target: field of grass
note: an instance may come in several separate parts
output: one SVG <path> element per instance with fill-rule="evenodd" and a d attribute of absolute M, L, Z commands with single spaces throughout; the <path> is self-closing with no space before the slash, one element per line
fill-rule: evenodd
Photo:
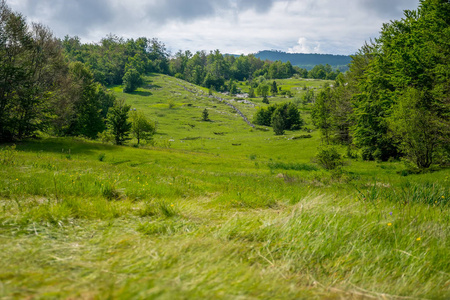
<path fill-rule="evenodd" d="M 130 95 L 121 94 L 120 87 L 112 88 L 120 97 L 158 123 L 158 132 L 153 142 L 142 147 L 116 146 L 72 138 L 45 138 L 18 143 L 15 148 L 0 144 L 0 299 L 148 299 L 304 299 L 450 299 L 450 169 L 425 174 L 402 176 L 401 171 L 405 168 L 402 162 L 381 163 L 347 159 L 341 172 L 325 171 L 312 160 L 320 143 L 319 133 L 311 132 L 312 138 L 291 139 L 306 132 L 288 132 L 286 136 L 276 137 L 272 132 L 253 129 L 225 104 L 207 96 L 207 91 L 176 79 L 160 75 L 149 77 L 149 85 Z M 235 105 L 249 117 L 258 106 L 234 101 Z M 201 121 L 201 113 L 207 107 L 212 122 Z"/>

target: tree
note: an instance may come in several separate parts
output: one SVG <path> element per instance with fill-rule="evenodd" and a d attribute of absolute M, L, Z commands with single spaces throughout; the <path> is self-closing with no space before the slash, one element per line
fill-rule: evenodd
<path fill-rule="evenodd" d="M 257 88 L 257 92 L 261 97 L 266 98 L 267 98 L 270 88 L 265 82 L 261 82 L 258 86 Z"/>
<path fill-rule="evenodd" d="M 275 135 L 282 135 L 284 134 L 285 124 L 283 116 L 282 110 L 280 107 L 276 109 L 272 117 L 271 124 L 272 127 L 274 131 Z"/>
<path fill-rule="evenodd" d="M 236 83 L 232 80 L 230 80 L 229 85 L 229 89 L 228 87 L 230 95 L 236 95 L 237 93 L 238 92 Z"/>
<path fill-rule="evenodd" d="M 108 110 L 109 106 L 112 106 L 111 103 L 103 105 L 102 100 L 108 101 L 110 99 L 101 96 L 103 92 L 101 86 L 94 82 L 93 75 L 87 66 L 80 62 L 75 62 L 70 64 L 69 71 L 71 81 L 74 88 L 73 92 L 73 112 L 70 118 L 67 130 L 61 129 L 64 134 L 73 135 L 82 135 L 92 139 L 96 138 L 98 133 L 103 131 L 105 129 L 104 118 L 102 115 L 102 110 Z"/>
<path fill-rule="evenodd" d="M 353 95 L 355 121 L 352 129 L 355 143 L 363 149 L 363 158 L 378 158 L 383 160 L 400 155 L 401 150 L 421 168 L 429 166 L 432 161 L 433 153 L 439 149 L 444 150 L 450 142 L 450 105 L 449 101 L 450 87 L 450 77 L 448 71 L 450 67 L 450 49 L 448 41 L 450 40 L 450 2 L 443 0 L 421 0 L 417 11 L 405 11 L 403 19 L 384 24 L 379 38 L 370 45 L 365 45 L 354 59 L 351 68 L 352 77 L 356 78 L 359 91 Z"/>
<path fill-rule="evenodd" d="M 136 69 L 132 68 L 126 72 L 123 78 L 124 89 L 122 90 L 126 93 L 131 93 L 135 91 L 135 90 L 143 84 L 143 79 L 141 75 Z"/>
<path fill-rule="evenodd" d="M 258 125 L 269 126 L 273 126 L 273 120 L 276 113 L 279 114 L 282 120 L 282 124 L 278 119 L 276 126 L 282 126 L 282 130 L 298 130 L 302 128 L 304 122 L 301 118 L 300 114 L 297 107 L 292 103 L 284 103 L 280 104 L 276 104 L 263 108 L 258 109 L 254 116 L 253 123 Z"/>
<path fill-rule="evenodd" d="M 210 121 L 209 116 L 208 110 L 205 108 L 202 113 L 202 120 L 205 121 Z"/>
<path fill-rule="evenodd" d="M 59 42 L 52 35 L 49 29 L 42 25 L 34 23 L 28 27 L 25 17 L 11 11 L 4 0 L 0 0 L 0 141 L 10 141 L 16 139 L 21 139 L 32 135 L 39 130 L 44 130 L 49 126 L 53 113 L 54 107 L 58 105 L 57 91 L 64 80 L 67 69 L 67 65 L 62 54 Z"/>
<path fill-rule="evenodd" d="M 115 145 L 122 145 L 129 139 L 129 135 L 132 125 L 128 120 L 128 114 L 130 110 L 131 105 L 125 105 L 123 100 L 119 100 L 115 102 L 114 107 L 111 107 L 108 113 L 107 122 L 108 129 L 114 137 Z"/>
<path fill-rule="evenodd" d="M 285 114 L 285 129 L 294 130 L 299 130 L 303 127 L 304 123 L 303 119 L 301 118 L 300 113 L 297 107 L 297 106 L 290 102 L 287 106 L 288 107 L 284 106 Z"/>
<path fill-rule="evenodd" d="M 271 88 L 271 90 L 272 96 L 276 96 L 278 92 L 278 89 L 276 81 L 273 81 Z"/>
<path fill-rule="evenodd" d="M 137 144 L 139 145 L 141 139 L 146 140 L 151 140 L 151 139 L 153 135 L 156 131 L 156 127 L 155 123 L 151 121 L 147 118 L 145 116 L 142 112 L 134 110 L 130 112 L 131 127 L 131 131 L 134 136 L 137 140 Z"/>
<path fill-rule="evenodd" d="M 329 87 L 323 91 L 320 92 L 317 98 L 312 111 L 312 117 L 314 125 L 320 129 L 323 137 L 325 140 L 326 144 L 330 144 L 330 136 L 332 125 L 332 106 L 331 91 Z"/>
<path fill-rule="evenodd" d="M 254 98 L 255 96 L 254 88 L 251 86 L 250 85 L 249 90 L 248 97 L 250 98 Z"/>
<path fill-rule="evenodd" d="M 449 126 L 448 122 L 444 122 L 436 113 L 423 106 L 423 101 L 425 92 L 410 88 L 406 92 L 406 93 L 398 98 L 398 102 L 394 107 L 393 112 L 389 119 L 389 126 L 393 134 L 395 139 L 399 142 L 399 146 L 403 153 L 420 168 L 428 168 L 433 162 L 434 155 L 439 145 L 445 143 L 449 133 Z"/>

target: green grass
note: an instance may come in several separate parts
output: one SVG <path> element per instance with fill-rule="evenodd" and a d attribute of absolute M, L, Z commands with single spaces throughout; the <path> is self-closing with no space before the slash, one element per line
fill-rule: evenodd
<path fill-rule="evenodd" d="M 179 299 L 205 298 L 212 299 L 292 299 L 313 298 L 320 299 L 411 298 L 446 299 L 450 297 L 450 169 L 424 174 L 401 176 L 404 165 L 400 162 L 381 163 L 347 159 L 341 172 L 328 172 L 312 161 L 321 140 L 317 132 L 311 132 L 312 138 L 290 139 L 305 132 L 289 132 L 287 136 L 277 137 L 270 131 L 253 130 L 223 104 L 207 97 L 191 93 L 176 84 L 188 84 L 166 76 L 152 76 L 152 86 L 130 95 L 120 94 L 120 87 L 112 88 L 130 104 L 158 122 L 158 132 L 153 143 L 141 147 L 115 146 L 74 138 L 46 138 L 19 143 L 13 149 L 0 146 L 0 299 L 48 298 L 115 299 L 144 299 L 148 298 Z M 201 122 L 201 112 L 207 106 L 212 122 Z M 250 105 L 239 104 L 248 115 L 257 108 Z M 168 99 L 174 100 L 175 107 L 169 108 Z"/>

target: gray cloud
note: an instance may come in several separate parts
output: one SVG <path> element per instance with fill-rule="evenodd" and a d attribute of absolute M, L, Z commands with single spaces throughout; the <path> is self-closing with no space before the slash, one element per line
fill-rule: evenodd
<path fill-rule="evenodd" d="M 193 51 L 219 49 L 223 52 L 240 53 L 249 53 L 267 49 L 276 49 L 294 52 L 315 52 L 339 54 L 352 54 L 369 39 L 377 37 L 383 23 L 403 17 L 403 9 L 417 9 L 420 0 L 125 0 L 7 0 L 12 9 L 22 12 L 29 21 L 37 21 L 49 26 L 58 37 L 79 35 L 83 42 L 96 42 L 110 33 L 126 38 L 136 38 L 141 36 L 156 37 L 166 44 L 168 48 L 175 52 L 180 49 Z"/>
<path fill-rule="evenodd" d="M 108 0 L 73 0 L 69 1 L 51 0 L 24 0 L 17 1 L 22 13 L 33 21 L 38 21 L 50 26 L 57 34 L 65 31 L 65 34 L 74 33 L 78 35 L 85 35 L 93 28 L 104 25 L 114 18 L 115 14 Z"/>
<path fill-rule="evenodd" d="M 276 1 L 272 0 L 237 0 L 236 2 L 238 10 L 245 10 L 250 9 L 255 11 L 259 13 L 265 13 L 269 11 L 273 6 Z"/>
<path fill-rule="evenodd" d="M 186 22 L 201 18 L 213 16 L 216 14 L 217 10 L 225 6 L 227 2 L 221 1 L 199 0 L 188 1 L 180 0 L 169 0 L 167 1 L 160 1 L 148 5 L 146 18 L 147 16 L 152 22 L 159 21 L 157 22 L 172 20 L 176 20 Z"/>
<path fill-rule="evenodd" d="M 255 11 L 258 13 L 264 13 L 270 10 L 276 0 L 194 0 L 187 1 L 185 0 L 167 0 L 165 1 L 158 1 L 153 3 L 147 4 L 146 12 L 147 12 L 145 17 L 154 23 L 157 22 L 165 22 L 175 20 L 185 22 L 191 22 L 203 18 L 212 17 L 224 13 L 232 11 L 238 13 L 249 10 Z"/>
<path fill-rule="evenodd" d="M 362 9 L 370 13 L 370 12 L 375 14 L 381 17 L 396 17 L 403 14 L 401 13 L 407 9 L 413 9 L 418 8 L 419 0 L 361 0 L 359 3 Z"/>

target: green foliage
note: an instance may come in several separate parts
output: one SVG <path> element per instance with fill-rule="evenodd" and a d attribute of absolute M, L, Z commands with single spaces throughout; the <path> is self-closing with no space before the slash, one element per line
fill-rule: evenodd
<path fill-rule="evenodd" d="M 272 116 L 271 123 L 271 125 L 274 131 L 275 135 L 282 135 L 284 134 L 284 130 L 286 126 L 284 120 L 282 110 L 279 106 L 274 112 Z"/>
<path fill-rule="evenodd" d="M 174 100 L 172 99 L 168 99 L 167 104 L 168 102 L 168 108 L 171 109 L 175 108 L 176 106 L 176 104 Z"/>
<path fill-rule="evenodd" d="M 289 102 L 289 103 L 276 104 L 268 106 L 267 108 L 259 108 L 254 116 L 253 123 L 258 125 L 269 126 L 273 126 L 272 122 L 276 111 L 278 110 L 277 114 L 278 114 L 276 122 L 278 127 L 282 124 L 282 130 L 298 130 L 302 128 L 304 124 L 304 122 L 301 117 L 298 108 L 294 104 Z"/>
<path fill-rule="evenodd" d="M 255 98 L 255 92 L 253 87 L 251 86 L 250 85 L 248 96 L 250 98 Z"/>
<path fill-rule="evenodd" d="M 333 104 L 332 100 L 330 96 L 332 91 L 328 88 L 320 92 L 317 97 L 313 107 L 312 114 L 311 114 L 314 125 L 320 129 L 323 137 L 324 137 L 326 144 L 330 144 L 330 137 L 332 125 L 332 114 Z"/>
<path fill-rule="evenodd" d="M 143 79 L 140 73 L 140 72 L 133 68 L 129 68 L 131 69 L 128 69 L 123 78 L 123 83 L 124 87 L 123 91 L 126 93 L 131 93 L 133 92 L 139 87 L 143 84 Z"/>
<path fill-rule="evenodd" d="M 447 1 L 422 0 L 417 11 L 405 11 L 405 17 L 401 20 L 393 21 L 383 26 L 380 37 L 371 45 L 365 45 L 353 59 L 351 67 L 351 78 L 356 81 L 358 89 L 353 96 L 355 109 L 353 131 L 355 144 L 364 149 L 363 157 L 386 160 L 390 157 L 397 157 L 401 151 L 408 156 L 419 168 L 425 168 L 431 165 L 434 154 L 450 142 L 450 133 L 448 129 L 450 123 L 448 98 L 450 77 L 448 73 L 450 51 L 448 46 L 450 21 L 449 16 L 450 6 Z"/>
<path fill-rule="evenodd" d="M 279 51 L 269 50 L 265 50 L 259 52 L 255 54 L 256 57 L 262 60 L 289 62 L 295 66 L 296 70 L 301 76 L 303 78 L 307 78 L 308 70 L 311 70 L 314 66 L 319 65 L 323 65 L 330 64 L 333 68 L 338 69 L 344 72 L 348 70 L 348 65 L 352 59 L 348 56 L 344 55 L 316 54 L 292 53 L 288 53 Z"/>
<path fill-rule="evenodd" d="M 109 110 L 107 119 L 108 131 L 113 135 L 115 144 L 118 145 L 123 145 L 130 138 L 128 137 L 132 127 L 132 123 L 128 121 L 128 114 L 130 110 L 131 106 L 124 104 L 123 100 L 118 100 L 110 110 Z"/>
<path fill-rule="evenodd" d="M 60 106 L 64 97 L 59 97 L 59 90 L 66 86 L 67 66 L 57 40 L 52 35 L 50 30 L 41 24 L 35 23 L 29 26 L 23 16 L 10 10 L 5 1 L 0 1 L 0 121 L 0 142 L 10 141 L 15 139 L 19 140 L 33 135 L 39 130 L 44 130 L 49 125 L 55 110 Z"/>
<path fill-rule="evenodd" d="M 303 97 L 303 103 L 306 104 L 310 103 L 314 103 L 316 98 L 315 95 L 314 90 L 310 89 L 306 89 L 306 92 Z"/>
<path fill-rule="evenodd" d="M 272 96 L 276 96 L 278 93 L 278 89 L 276 81 L 273 81 L 271 88 L 271 90 Z"/>
<path fill-rule="evenodd" d="M 98 43 L 88 44 L 82 44 L 79 38 L 66 36 L 62 42 L 62 45 L 66 54 L 71 61 L 78 61 L 86 63 L 93 73 L 95 81 L 105 85 L 118 85 L 124 83 L 124 76 L 129 70 L 135 70 L 140 74 L 144 74 L 152 72 L 157 72 L 165 74 L 169 73 L 169 68 L 168 55 L 164 44 L 155 39 L 141 37 L 135 40 L 131 39 L 125 40 L 114 35 L 108 35 Z"/>
<path fill-rule="evenodd" d="M 113 105 L 114 97 L 106 92 L 100 85 L 94 82 L 92 73 L 85 65 L 80 62 L 74 62 L 69 65 L 69 71 L 72 82 L 78 87 L 73 91 L 74 97 L 71 111 L 67 111 L 54 121 L 56 131 L 62 134 L 75 136 L 82 135 L 92 139 L 96 138 L 99 132 L 104 131 L 105 127 L 104 122 L 108 109 Z"/>
<path fill-rule="evenodd" d="M 141 140 L 150 141 L 152 137 L 156 131 L 156 124 L 148 119 L 141 111 L 134 110 L 130 112 L 131 132 L 137 140 L 137 144 L 139 145 Z"/>
<path fill-rule="evenodd" d="M 7 146 L 0 148 L 0 165 L 14 165 L 16 161 L 17 152 L 16 149 L 16 145 L 11 145 L 13 146 Z"/>
<path fill-rule="evenodd" d="M 341 156 L 335 147 L 330 146 L 320 147 L 316 157 L 317 163 L 323 167 L 328 170 L 334 170 L 338 168 L 343 165 L 342 158 Z"/>
<path fill-rule="evenodd" d="M 202 112 L 202 121 L 210 121 L 209 116 L 208 110 L 205 108 Z"/>
<path fill-rule="evenodd" d="M 326 80 L 335 80 L 337 76 L 340 72 L 339 70 L 335 71 L 332 70 L 331 66 L 327 64 L 325 65 L 320 64 L 315 66 L 314 67 L 314 68 L 308 72 L 308 77 L 310 78 Z"/>
<path fill-rule="evenodd" d="M 270 87 L 267 83 L 263 82 L 258 85 L 257 90 L 258 95 L 264 98 L 267 98 L 270 88 Z"/>

